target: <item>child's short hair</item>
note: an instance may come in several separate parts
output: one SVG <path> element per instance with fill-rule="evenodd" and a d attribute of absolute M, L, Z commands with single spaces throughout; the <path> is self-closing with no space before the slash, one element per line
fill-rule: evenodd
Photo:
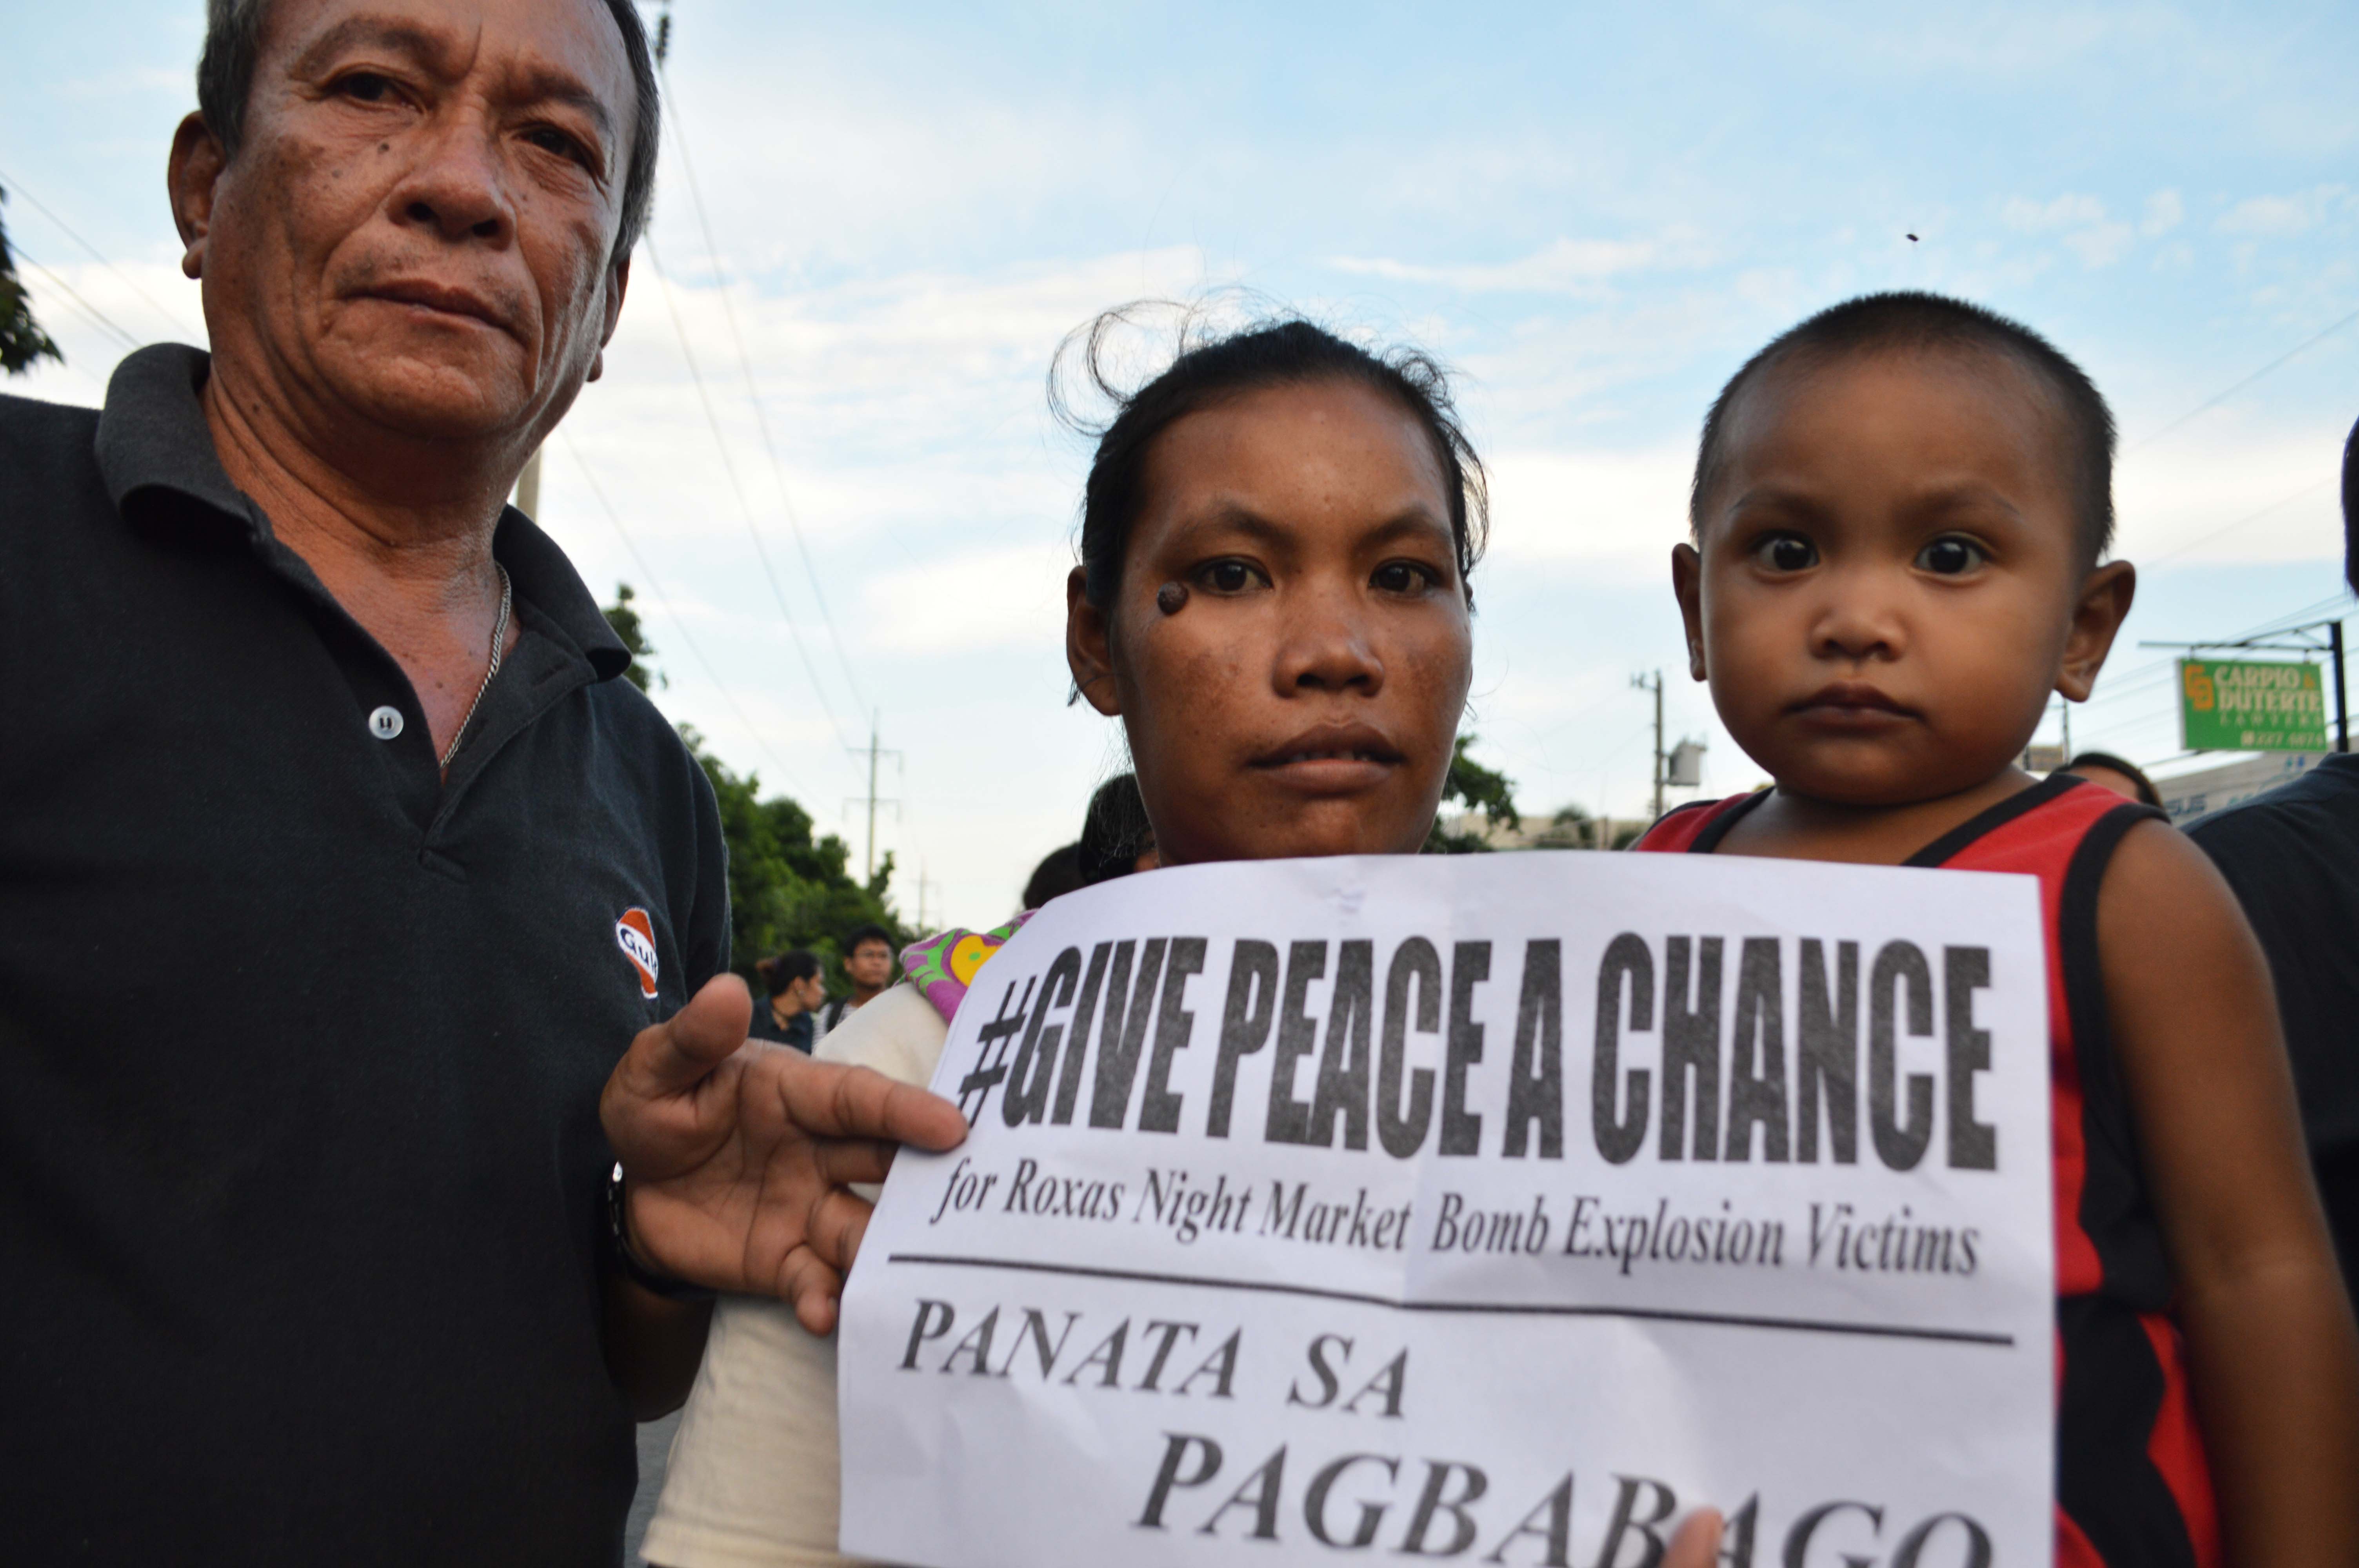
<path fill-rule="evenodd" d="M 1807 365 L 1865 354 L 1916 351 L 1987 354 L 2006 359 L 2045 385 L 2054 400 L 2071 473 L 2071 484 L 2082 549 L 2092 564 L 2111 546 L 2114 524 L 2111 477 L 2115 444 L 2114 422 L 2104 398 L 2084 371 L 2040 335 L 2018 322 L 1966 301 L 1919 290 L 1866 295 L 1827 308 L 1777 337 L 1743 364 L 1716 397 L 1704 420 L 1690 495 L 1690 526 L 1701 542 L 1703 501 L 1721 476 L 1727 417 L 1743 391 L 1788 361 Z"/>

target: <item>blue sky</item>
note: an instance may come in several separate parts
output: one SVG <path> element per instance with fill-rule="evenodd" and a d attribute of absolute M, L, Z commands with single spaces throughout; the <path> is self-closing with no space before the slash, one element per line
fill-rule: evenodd
<path fill-rule="evenodd" d="M 1462 403 L 1495 473 L 1495 547 L 1478 583 L 1478 751 L 1514 777 L 1526 809 L 1644 809 L 1649 709 L 1628 676 L 1666 667 L 1671 730 L 1708 740 L 1707 787 L 1736 790 L 1757 779 L 1686 680 L 1666 573 L 1696 420 L 1718 384 L 1757 343 L 1814 308 L 1872 287 L 1924 287 L 1959 293 L 2028 320 L 2084 363 L 2113 399 L 2124 433 L 2120 554 L 2143 565 L 2139 607 L 2073 739 L 2158 762 L 2180 749 L 2158 640 L 2230 636 L 2291 611 L 2342 603 L 2332 477 L 2359 402 L 2359 323 L 2333 333 L 2193 419 L 2181 417 L 2359 308 L 2359 12 L 2346 5 L 1408 6 L 1317 5 L 811 6 L 678 1 L 669 75 L 675 107 L 650 255 L 643 253 L 615 348 L 549 454 L 542 517 L 601 592 L 625 579 L 640 590 L 672 714 L 859 844 L 861 770 L 841 749 L 882 708 L 900 903 L 965 922 L 1004 915 L 1034 859 L 1071 834 L 1091 785 L 1121 763 L 1118 736 L 1064 699 L 1060 605 L 1085 449 L 1047 416 L 1042 381 L 1061 335 L 1108 305 L 1242 287 L 1380 341 L 1414 340 L 1460 370 Z M 103 6 L 21 8 L 9 24 L 15 85 L 0 104 L 0 177 L 38 304 L 72 362 L 7 389 L 92 403 L 120 348 L 60 287 L 136 339 L 196 335 L 194 287 L 178 279 L 160 176 L 171 124 L 190 104 L 201 6 L 114 0 Z"/>

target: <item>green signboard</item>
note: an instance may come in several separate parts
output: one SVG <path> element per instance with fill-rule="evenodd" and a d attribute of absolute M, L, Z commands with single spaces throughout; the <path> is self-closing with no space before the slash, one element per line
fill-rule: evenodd
<path fill-rule="evenodd" d="M 2319 665 L 2194 659 L 2179 660 L 2183 740 L 2187 750 L 2322 752 L 2329 750 L 2324 697 Z"/>

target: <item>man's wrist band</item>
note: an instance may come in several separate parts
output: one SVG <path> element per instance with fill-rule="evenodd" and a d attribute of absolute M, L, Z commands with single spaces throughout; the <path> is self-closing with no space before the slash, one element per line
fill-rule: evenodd
<path fill-rule="evenodd" d="M 717 1292 L 656 1270 L 642 1261 L 630 1243 L 623 1166 L 617 1161 L 606 1184 L 606 1209 L 609 1249 L 618 1270 L 634 1283 L 651 1293 L 669 1300 L 684 1303 L 710 1302 L 716 1298 Z"/>

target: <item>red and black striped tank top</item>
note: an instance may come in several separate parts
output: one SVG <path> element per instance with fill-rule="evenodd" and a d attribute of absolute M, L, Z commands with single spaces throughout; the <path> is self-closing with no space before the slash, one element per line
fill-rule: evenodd
<path fill-rule="evenodd" d="M 2058 1292 L 2057 1568 L 2216 1568 L 2221 1557 L 2215 1509 L 2202 1444 L 2193 1418 L 2183 1344 L 2169 1310 L 2172 1289 L 2160 1234 L 2136 1155 L 2133 1124 L 2112 1053 L 2096 933 L 2097 897 L 2110 856 L 2132 826 L 2162 814 L 2068 775 L 2057 775 L 2001 802 L 1910 856 L 1904 865 L 2033 874 L 2040 881 L 2048 956 Z M 1682 807 L 1660 819 L 1636 845 L 1641 851 L 1710 853 L 1766 792 Z"/>

